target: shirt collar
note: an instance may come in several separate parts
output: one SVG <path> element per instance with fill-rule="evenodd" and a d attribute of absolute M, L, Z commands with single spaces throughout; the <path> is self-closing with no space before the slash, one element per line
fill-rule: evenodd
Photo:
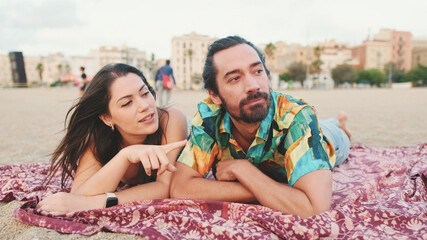
<path fill-rule="evenodd" d="M 225 112 L 223 116 L 218 127 L 219 134 L 226 133 L 231 136 L 231 126 L 232 122 L 229 114 L 223 110 L 221 111 L 222 107 L 212 102 L 212 100 L 208 97 L 199 104 L 199 111 L 204 121 L 208 120 L 208 118 L 215 117 L 221 117 L 221 112 Z M 259 128 L 256 135 L 257 138 L 260 138 L 266 141 L 268 137 L 270 127 L 272 123 L 274 116 L 277 103 L 277 93 L 273 92 L 270 92 L 270 98 L 271 102 L 267 116 L 261 121 Z"/>

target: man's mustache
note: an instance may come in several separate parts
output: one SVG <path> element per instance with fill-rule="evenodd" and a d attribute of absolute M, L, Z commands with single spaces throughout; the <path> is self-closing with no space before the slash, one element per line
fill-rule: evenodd
<path fill-rule="evenodd" d="M 269 97 L 268 93 L 264 92 L 261 92 L 259 91 L 253 94 L 249 95 L 248 96 L 248 97 L 240 101 L 239 106 L 242 107 L 250 101 L 254 99 L 261 98 L 266 99 L 264 100 L 268 101 L 268 97 Z"/>

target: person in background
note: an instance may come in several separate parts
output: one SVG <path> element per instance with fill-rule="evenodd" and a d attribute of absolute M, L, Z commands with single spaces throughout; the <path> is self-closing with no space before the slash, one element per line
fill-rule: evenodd
<path fill-rule="evenodd" d="M 61 175 L 61 188 L 66 188 L 72 179 L 71 191 L 57 193 L 49 196 L 38 203 L 37 207 L 53 214 L 64 214 L 75 211 L 107 207 L 138 200 L 168 198 L 171 177 L 171 173 L 176 170 L 174 164 L 179 151 L 186 144 L 187 130 L 186 118 L 182 112 L 175 108 L 160 108 L 156 106 L 154 90 L 148 83 L 141 71 L 131 66 L 124 64 L 111 64 L 102 68 L 96 75 L 88 86 L 78 103 L 71 107 L 67 114 L 66 119 L 70 116 L 66 129 L 66 134 L 52 155 L 52 163 L 47 183 L 51 180 L 55 173 L 59 171 Z M 115 191 L 120 182 L 133 186 L 121 191 Z"/>
<path fill-rule="evenodd" d="M 80 93 L 80 97 L 82 96 L 89 82 L 87 76 L 85 72 L 85 68 L 82 66 L 80 67 L 81 75 L 81 80 Z"/>
<path fill-rule="evenodd" d="M 162 67 L 157 70 L 155 77 L 155 81 L 156 91 L 158 95 L 158 98 L 159 106 L 163 106 L 169 104 L 171 96 L 171 92 L 173 87 L 176 83 L 172 68 L 170 65 L 170 60 L 166 60 L 166 63 Z M 167 80 L 170 84 L 171 85 L 167 86 L 164 85 Z M 165 101 L 163 101 L 164 99 L 163 98 L 165 97 Z"/>

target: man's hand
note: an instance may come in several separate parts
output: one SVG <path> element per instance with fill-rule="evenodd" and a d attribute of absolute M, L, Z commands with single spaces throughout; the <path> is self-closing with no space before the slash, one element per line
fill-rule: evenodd
<path fill-rule="evenodd" d="M 244 169 L 248 163 L 250 164 L 248 160 L 244 159 L 229 159 L 227 160 L 222 160 L 218 162 L 216 169 L 216 179 L 220 181 L 231 181 L 238 180 L 236 176 L 235 175 L 235 170 L 244 171 Z"/>

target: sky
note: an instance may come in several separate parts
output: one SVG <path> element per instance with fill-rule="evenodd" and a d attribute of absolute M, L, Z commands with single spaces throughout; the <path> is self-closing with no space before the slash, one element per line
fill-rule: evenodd
<path fill-rule="evenodd" d="M 21 51 L 26 55 L 46 55 L 60 52 L 67 56 L 82 56 L 89 55 L 91 49 L 97 49 L 101 46 L 120 46 L 124 45 L 146 51 L 148 55 L 155 54 L 156 58 L 169 58 L 171 54 L 171 41 L 174 36 L 181 36 L 192 32 L 218 38 L 234 35 L 240 35 L 257 45 L 279 41 L 303 44 L 334 39 L 339 42 L 357 45 L 383 28 L 412 32 L 413 38 L 427 38 L 427 0 L 421 0 L 263 0 L 217 0 L 213 1 L 197 0 L 179 0 L 175 1 L 157 0 L 10 0 L 0 0 L 0 54 L 6 54 L 11 51 Z"/>

